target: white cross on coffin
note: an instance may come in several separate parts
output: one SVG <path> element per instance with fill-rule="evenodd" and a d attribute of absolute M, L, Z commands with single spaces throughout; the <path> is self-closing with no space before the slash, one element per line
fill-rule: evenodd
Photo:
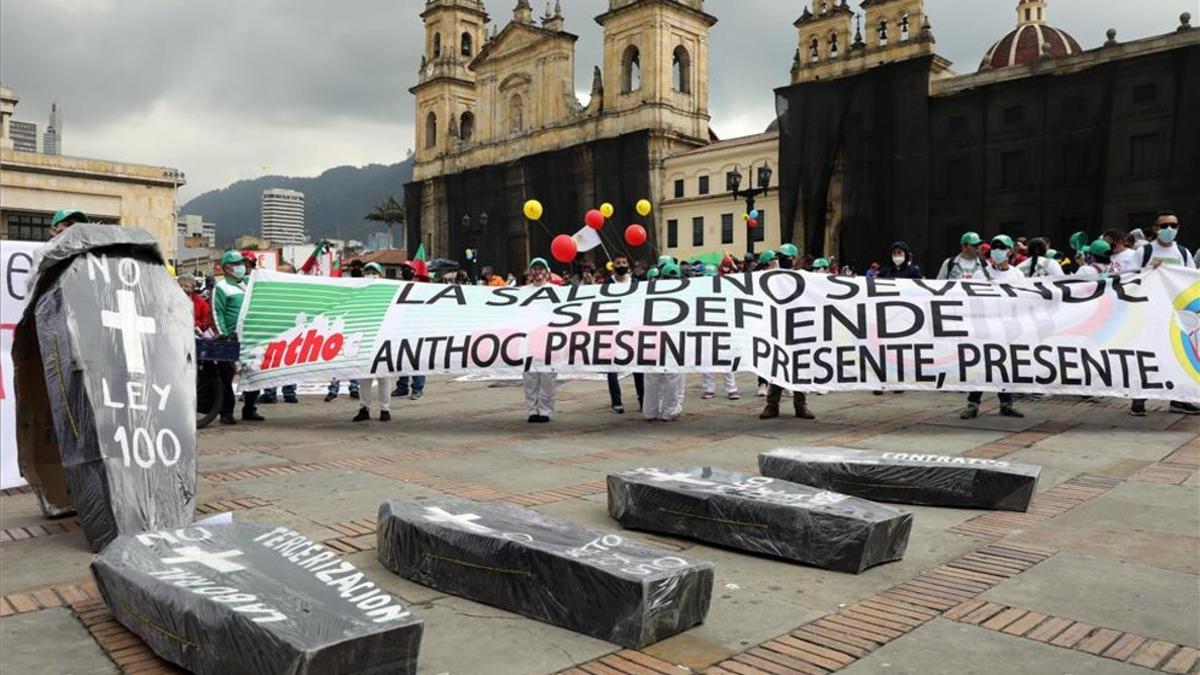
<path fill-rule="evenodd" d="M 195 546 L 189 546 L 172 549 L 180 556 L 176 557 L 161 559 L 164 564 L 174 564 L 196 562 L 218 572 L 227 573 L 243 570 L 244 566 L 229 560 L 230 558 L 242 555 L 242 550 L 232 550 L 220 552 L 209 552 Z"/>
<path fill-rule="evenodd" d="M 101 312 L 102 326 L 119 331 L 128 372 L 146 374 L 141 334 L 156 334 L 156 323 L 153 318 L 139 315 L 137 310 L 135 293 L 128 290 L 116 290 L 118 310 L 116 312 L 105 310 Z"/>
<path fill-rule="evenodd" d="M 646 475 L 655 482 L 660 482 L 673 481 L 703 486 L 713 486 L 715 483 L 694 478 L 690 475 L 685 473 L 673 473 L 669 474 L 653 469 L 641 471 Z"/>
<path fill-rule="evenodd" d="M 473 532 L 484 534 L 491 533 L 495 531 L 491 528 L 472 522 L 480 519 L 479 515 L 467 513 L 468 514 L 452 514 L 439 507 L 425 507 L 426 512 L 425 519 L 431 522 L 448 524 L 453 523 L 464 529 Z"/>

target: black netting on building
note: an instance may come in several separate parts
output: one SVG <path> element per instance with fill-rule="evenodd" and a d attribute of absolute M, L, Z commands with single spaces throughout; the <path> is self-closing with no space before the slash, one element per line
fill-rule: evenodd
<path fill-rule="evenodd" d="M 650 187 L 649 135 L 642 132 L 528 156 L 507 164 L 481 167 L 406 187 L 406 195 L 410 241 L 417 241 L 423 218 L 449 224 L 448 250 L 440 250 L 437 240 L 430 257 L 445 257 L 465 262 L 465 249 L 478 248 L 479 265 L 493 265 L 500 271 L 516 273 L 524 269 L 530 256 L 550 258 L 550 239 L 559 234 L 573 234 L 583 226 L 584 214 L 604 202 L 612 203 L 616 211 L 601 232 L 605 247 L 612 256 L 618 252 L 649 260 L 654 256 L 650 244 L 634 249 L 625 244 L 623 235 L 626 225 L 639 222 L 654 236 L 653 214 L 645 219 L 636 214 L 635 205 L 638 199 L 652 198 Z M 538 199 L 545 209 L 540 224 L 527 222 L 521 210 L 528 199 Z M 436 214 L 423 213 L 423 191 L 434 190 Z M 585 254 L 602 265 L 606 259 L 601 248 Z"/>
<path fill-rule="evenodd" d="M 1114 60 L 1075 72 L 1019 78 L 939 96 L 928 96 L 929 58 L 879 67 L 853 77 L 795 85 L 777 90 L 777 111 L 780 117 L 781 205 L 785 240 L 791 236 L 793 223 L 803 229 L 807 251 L 835 255 L 857 267 L 886 258 L 889 242 L 906 239 L 927 270 L 955 251 L 962 232 L 974 229 L 986 238 L 1001 232 L 1015 237 L 1049 235 L 1056 247 L 1065 248 L 1071 233 L 1081 230 L 1096 238 L 1106 229 L 1146 227 L 1160 210 L 1176 210 L 1184 223 L 1180 241 L 1191 247 L 1200 241 L 1200 88 L 1187 84 L 1200 80 L 1200 47 L 1191 46 L 1138 57 Z M 839 227 L 838 251 L 822 251 L 827 227 Z"/>
<path fill-rule="evenodd" d="M 921 226 L 927 213 L 928 177 L 928 83 L 930 58 L 923 58 L 873 69 L 854 77 L 796 85 L 776 90 L 780 132 L 780 181 L 783 240 L 793 240 L 795 226 L 803 227 L 805 248 L 810 254 L 836 255 L 842 261 L 861 264 L 881 257 L 900 231 L 911 237 L 913 246 L 921 251 L 924 237 Z M 827 225 L 841 227 L 839 251 L 823 251 Z M 829 198 L 836 171 L 840 176 L 841 193 Z"/>

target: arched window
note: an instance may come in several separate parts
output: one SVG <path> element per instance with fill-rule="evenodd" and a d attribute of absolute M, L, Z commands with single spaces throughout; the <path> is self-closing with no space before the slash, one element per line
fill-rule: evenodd
<path fill-rule="evenodd" d="M 638 49 L 635 45 L 630 45 L 625 49 L 622 60 L 622 71 L 623 77 L 622 86 L 624 94 L 640 90 L 641 79 L 640 70 L 640 54 Z"/>
<path fill-rule="evenodd" d="M 473 52 L 473 47 L 472 36 L 467 31 L 461 34 L 461 54 L 464 56 L 471 56 Z"/>
<path fill-rule="evenodd" d="M 818 62 L 820 57 L 820 45 L 819 38 L 815 37 L 811 37 L 810 46 L 810 61 L 814 63 Z"/>
<path fill-rule="evenodd" d="M 839 43 L 838 34 L 835 32 L 830 34 L 829 43 L 830 58 L 837 58 L 839 55 Z"/>
<path fill-rule="evenodd" d="M 684 46 L 680 45 L 675 48 L 673 55 L 673 64 L 672 73 L 674 90 L 686 94 L 690 94 L 691 68 L 690 54 Z"/>
<path fill-rule="evenodd" d="M 523 100 L 519 94 L 513 94 L 509 102 L 509 127 L 511 132 L 518 133 L 523 130 Z"/>
<path fill-rule="evenodd" d="M 889 41 L 888 27 L 888 23 L 887 19 L 881 19 L 877 29 L 880 46 L 887 46 Z"/>
<path fill-rule="evenodd" d="M 440 33 L 435 33 L 433 43 L 433 57 L 437 58 L 441 56 L 441 37 Z"/>
<path fill-rule="evenodd" d="M 899 25 L 900 29 L 900 37 L 901 41 L 909 41 L 911 33 L 910 28 L 910 18 L 908 12 L 903 12 L 900 17 L 900 21 Z"/>
<path fill-rule="evenodd" d="M 465 141 L 469 141 L 473 134 L 475 119 L 473 113 L 468 111 L 462 114 L 460 126 L 461 140 Z"/>
<path fill-rule="evenodd" d="M 435 113 L 431 111 L 427 116 L 425 126 L 425 148 L 434 148 L 437 143 L 437 117 Z"/>

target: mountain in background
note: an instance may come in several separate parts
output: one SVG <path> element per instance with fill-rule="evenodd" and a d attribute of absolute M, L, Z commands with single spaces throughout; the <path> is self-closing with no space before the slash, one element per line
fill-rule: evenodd
<path fill-rule="evenodd" d="M 305 229 L 310 239 L 327 238 L 356 239 L 365 242 L 368 234 L 385 230 L 384 224 L 363 220 L 376 203 L 392 195 L 403 201 L 404 185 L 412 179 L 412 158 L 400 163 L 386 166 L 373 164 L 362 167 L 343 166 L 330 169 L 315 177 L 266 176 L 250 180 L 239 181 L 225 188 L 207 192 L 192 199 L 181 207 L 180 214 L 195 214 L 216 225 L 216 238 L 219 246 L 231 245 L 235 238 L 242 235 L 260 236 L 260 208 L 262 191 L 275 188 L 296 190 L 305 193 Z"/>

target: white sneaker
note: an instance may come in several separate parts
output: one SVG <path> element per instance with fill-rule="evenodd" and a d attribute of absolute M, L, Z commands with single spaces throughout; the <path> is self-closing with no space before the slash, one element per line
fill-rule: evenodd
<path fill-rule="evenodd" d="M 727 392 L 727 396 L 729 400 L 740 400 L 741 397 L 739 392 L 736 390 L 730 392 Z"/>
<path fill-rule="evenodd" d="M 768 384 L 759 384 L 757 391 L 757 397 L 766 397 L 768 394 Z"/>
<path fill-rule="evenodd" d="M 707 400 L 715 398 L 715 392 L 711 391 L 704 391 L 701 396 L 702 399 Z"/>

